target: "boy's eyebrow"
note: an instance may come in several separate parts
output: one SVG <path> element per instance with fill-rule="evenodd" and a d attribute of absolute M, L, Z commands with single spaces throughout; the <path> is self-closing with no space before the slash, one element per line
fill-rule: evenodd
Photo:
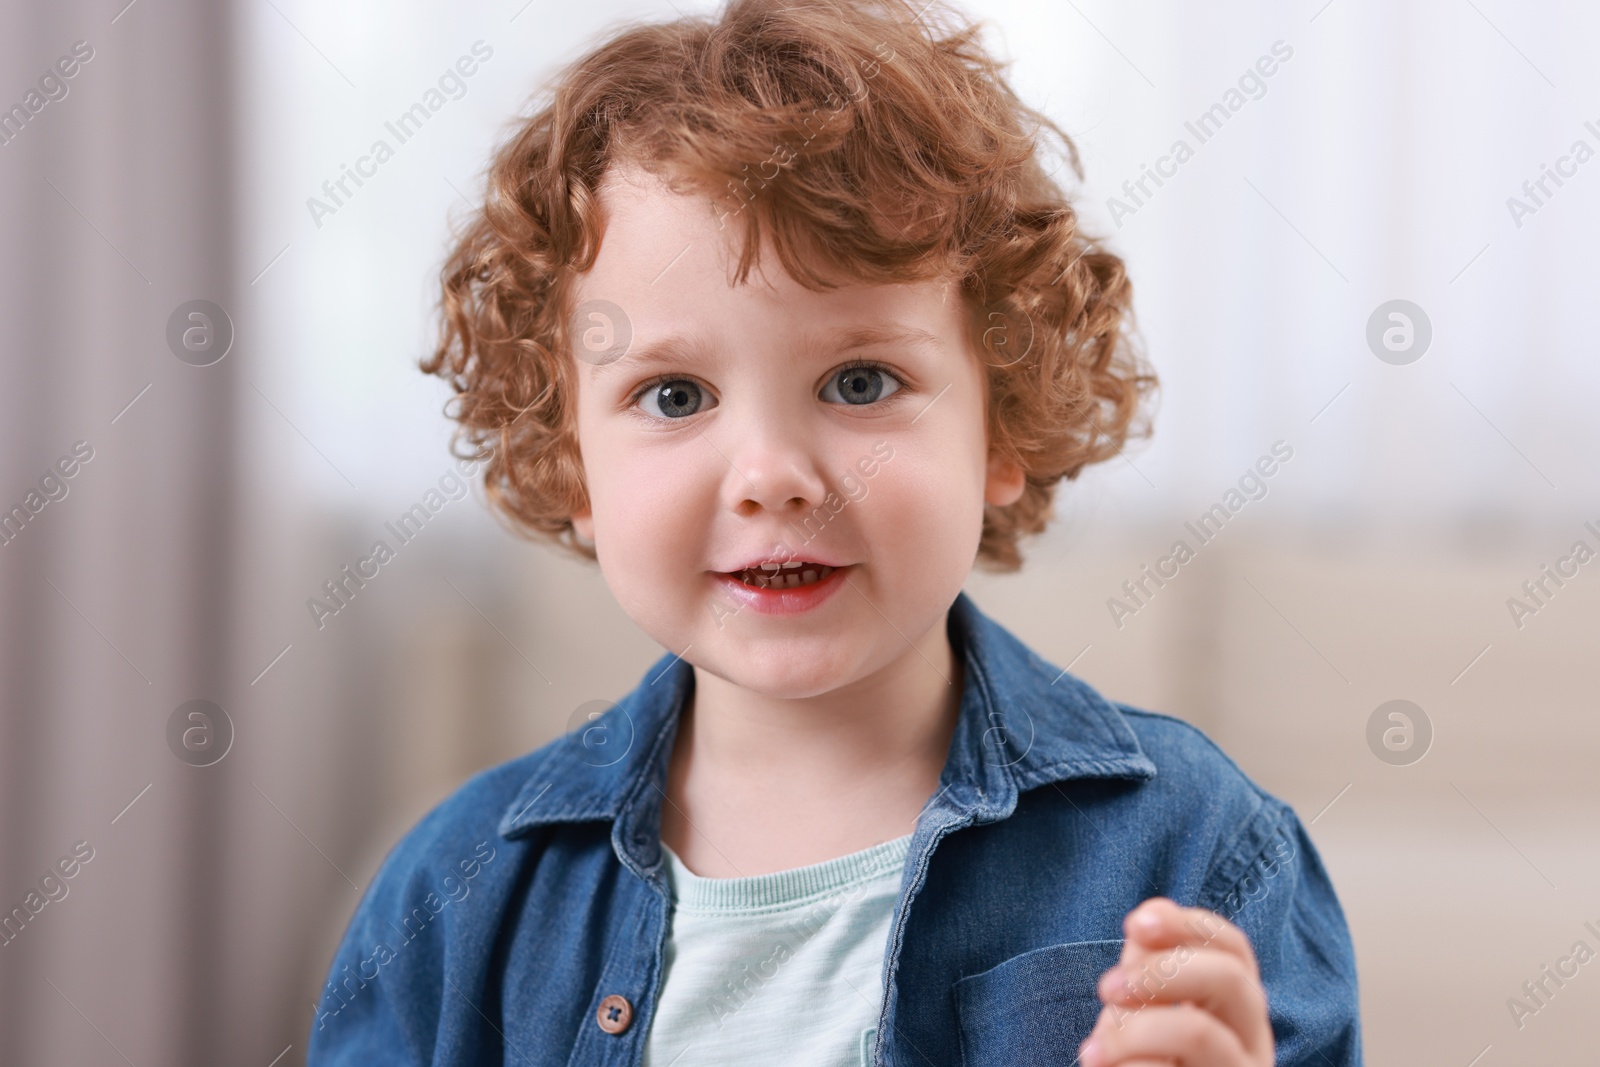
<path fill-rule="evenodd" d="M 670 336 L 648 344 L 633 348 L 620 359 L 599 366 L 597 370 L 618 369 L 626 370 L 637 364 L 661 365 L 671 367 L 693 362 L 705 354 L 704 343 L 690 341 L 680 336 Z"/>
<path fill-rule="evenodd" d="M 834 350 L 842 352 L 877 344 L 898 343 L 938 347 L 942 342 L 940 337 L 922 328 L 908 325 L 890 323 L 878 325 L 845 328 L 835 332 L 828 343 Z"/>
<path fill-rule="evenodd" d="M 922 328 L 903 324 L 888 323 L 875 325 L 860 325 L 837 329 L 816 344 L 805 346 L 841 353 L 875 345 L 896 343 L 935 347 L 942 343 L 938 336 Z M 706 353 L 703 344 L 677 336 L 669 336 L 634 349 L 623 358 L 604 366 L 615 367 L 623 365 L 649 364 L 675 366 L 690 362 Z"/>

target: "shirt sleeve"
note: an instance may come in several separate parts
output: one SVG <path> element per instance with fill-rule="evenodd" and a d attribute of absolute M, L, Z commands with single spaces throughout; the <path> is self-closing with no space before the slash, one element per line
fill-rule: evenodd
<path fill-rule="evenodd" d="M 446 902 L 414 855 L 418 847 L 414 832 L 386 859 L 350 921 L 330 967 L 311 1026 L 307 1067 L 363 1067 L 376 1063 L 401 1067 L 420 1067 L 433 1061 L 439 1014 L 446 916 L 442 916 Z"/>
<path fill-rule="evenodd" d="M 1209 876 L 1199 904 L 1237 925 L 1248 937 L 1258 960 L 1276 1046 L 1276 1067 L 1360 1067 L 1362 1060 L 1357 979 L 1352 941 L 1337 896 L 1316 850 L 1294 811 L 1271 797 L 1245 824 L 1235 847 Z"/>

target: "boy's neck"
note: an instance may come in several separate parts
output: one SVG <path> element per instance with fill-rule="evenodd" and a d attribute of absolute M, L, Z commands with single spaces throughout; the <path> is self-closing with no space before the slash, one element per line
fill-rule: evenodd
<path fill-rule="evenodd" d="M 959 712 L 963 679 L 942 618 L 888 665 L 850 685 L 815 697 L 793 700 L 757 694 L 696 668 L 694 695 L 681 714 L 662 814 L 662 838 L 694 873 L 715 877 L 749 876 L 816 863 L 910 833 L 944 766 Z"/>

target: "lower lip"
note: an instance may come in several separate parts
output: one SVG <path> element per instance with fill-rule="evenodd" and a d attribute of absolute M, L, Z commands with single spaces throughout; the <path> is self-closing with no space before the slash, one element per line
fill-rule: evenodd
<path fill-rule="evenodd" d="M 743 606 L 767 615 L 796 615 L 812 610 L 826 601 L 843 585 L 849 566 L 837 567 L 825 578 L 807 585 L 792 588 L 774 589 L 762 588 L 747 584 L 729 574 L 717 572 L 716 577 L 727 593 Z"/>

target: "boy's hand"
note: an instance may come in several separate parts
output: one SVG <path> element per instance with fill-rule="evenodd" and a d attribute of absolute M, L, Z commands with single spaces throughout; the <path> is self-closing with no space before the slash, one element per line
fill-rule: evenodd
<path fill-rule="evenodd" d="M 1156 1067 L 1175 1064 L 1181 1067 L 1273 1067 L 1274 1042 L 1255 955 L 1244 933 L 1209 910 L 1181 907 L 1166 898 L 1151 898 L 1132 910 L 1124 920 L 1126 939 L 1120 962 L 1101 977 L 1097 991 L 1105 1006 L 1079 1053 L 1082 1067 Z"/>

